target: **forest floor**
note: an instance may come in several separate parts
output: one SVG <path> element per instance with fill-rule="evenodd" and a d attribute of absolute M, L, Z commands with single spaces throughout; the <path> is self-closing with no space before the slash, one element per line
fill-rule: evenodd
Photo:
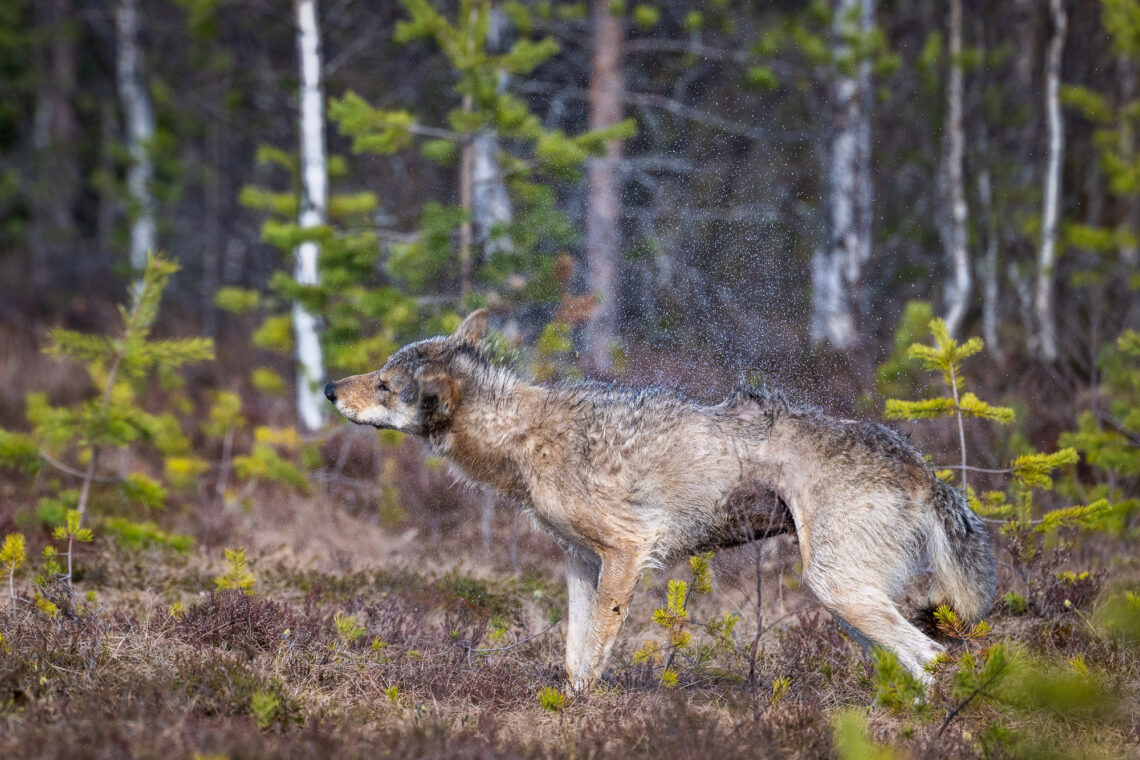
<path fill-rule="evenodd" d="M 319 488 L 308 496 L 258 492 L 242 508 L 217 506 L 163 518 L 182 522 L 198 541 L 188 553 L 156 548 L 128 550 L 102 536 L 78 550 L 74 595 L 59 587 L 42 590 L 61 610 L 52 619 L 27 602 L 0 613 L 0 756 L 14 758 L 122 758 L 569 757 L 724 758 L 737 757 L 962 757 L 1047 756 L 1140 757 L 1140 652 L 1094 635 L 1088 622 L 1096 599 L 1079 597 L 1075 608 L 1015 610 L 1000 600 L 989 619 L 994 630 L 979 642 L 949 644 L 952 654 L 982 653 L 989 642 L 1005 641 L 1025 652 L 1087 667 L 1114 698 L 1074 718 L 1014 710 L 982 695 L 963 706 L 950 667 L 941 670 L 926 700 L 877 698 L 884 690 L 873 662 L 798 584 L 798 552 L 791 536 L 722 553 L 713 560 L 713 591 L 691 597 L 684 629 L 693 639 L 673 663 L 677 684 L 662 685 L 663 659 L 644 647 L 648 640 L 666 647 L 671 634 L 654 622 L 654 609 L 666 606 L 666 581 L 691 578 L 686 565 L 646 574 L 602 683 L 587 695 L 569 695 L 562 679 L 565 592 L 560 554 L 552 541 L 504 506 L 483 515 L 475 498 L 443 521 L 346 507 L 333 490 Z M 215 578 L 225 573 L 224 547 L 244 547 L 255 581 L 249 594 L 215 591 Z M 1140 570 L 1137 559 L 1104 544 L 1102 587 Z M 727 613 L 741 616 L 728 636 L 706 626 Z M 16 580 L 17 593 L 31 597 L 34 587 L 26 575 Z M 22 524 L 16 515 L 0 513 L 0 523 Z M 757 564 L 763 601 L 757 605 Z"/>

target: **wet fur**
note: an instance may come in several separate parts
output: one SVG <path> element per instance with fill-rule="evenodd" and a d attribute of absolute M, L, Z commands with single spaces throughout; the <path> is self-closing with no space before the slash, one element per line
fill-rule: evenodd
<path fill-rule="evenodd" d="M 381 370 L 329 384 L 330 399 L 351 420 L 420 435 L 469 480 L 495 489 L 525 510 L 566 552 L 570 604 L 566 670 L 574 688 L 587 688 L 600 674 L 626 613 L 638 576 L 646 566 L 664 566 L 691 554 L 794 530 L 801 550 L 805 583 L 863 644 L 889 646 L 915 675 L 927 679 L 922 667 L 942 648 L 904 618 L 895 603 L 904 582 L 929 562 L 933 577 L 922 607 L 950 603 L 963 618 L 976 619 L 987 611 L 995 588 L 994 558 L 983 524 L 956 490 L 937 479 L 928 463 L 894 430 L 878 424 L 838 419 L 787 403 L 780 395 L 741 388 L 719 405 L 707 406 L 662 388 L 636 389 L 591 382 L 545 386 L 528 383 L 494 361 L 479 347 L 488 323 L 482 310 L 468 317 L 454 335 L 414 343 L 398 351 Z"/>

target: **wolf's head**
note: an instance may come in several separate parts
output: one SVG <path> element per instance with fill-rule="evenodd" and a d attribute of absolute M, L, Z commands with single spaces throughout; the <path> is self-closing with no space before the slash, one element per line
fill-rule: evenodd
<path fill-rule="evenodd" d="M 325 384 L 325 395 L 344 416 L 352 422 L 419 435 L 429 435 L 444 426 L 462 402 L 463 386 L 456 372 L 457 361 L 462 355 L 482 361 L 476 347 L 486 336 L 489 318 L 486 309 L 480 309 L 468 315 L 452 335 L 427 339 L 405 346 L 390 357 L 384 367 L 372 373 L 353 376 Z"/>

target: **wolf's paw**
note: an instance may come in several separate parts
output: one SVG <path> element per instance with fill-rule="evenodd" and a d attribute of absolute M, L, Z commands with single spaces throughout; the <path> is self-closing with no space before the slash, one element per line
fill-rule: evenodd
<path fill-rule="evenodd" d="M 568 673 L 567 677 L 568 685 L 568 690 L 573 694 L 580 697 L 589 694 L 594 684 L 595 678 L 589 673 L 582 670 L 575 673 Z"/>

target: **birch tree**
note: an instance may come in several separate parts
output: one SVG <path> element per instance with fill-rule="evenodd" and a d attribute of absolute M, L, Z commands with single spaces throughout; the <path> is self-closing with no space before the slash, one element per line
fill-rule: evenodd
<path fill-rule="evenodd" d="M 483 259 L 513 250 L 509 236 L 502 234 L 503 228 L 513 220 L 512 204 L 508 194 L 499 157 L 501 146 L 497 131 L 488 127 L 474 134 L 470 142 L 470 213 L 473 224 L 473 241 L 482 251 Z M 488 53 L 498 55 L 505 53 L 509 21 L 501 9 L 496 6 L 488 13 L 487 35 L 485 46 Z M 504 71 L 499 71 L 497 89 L 499 93 L 506 92 L 510 76 Z"/>
<path fill-rule="evenodd" d="M 621 202 L 620 193 L 620 168 L 622 157 L 622 143 L 618 138 L 606 142 L 605 155 L 588 159 L 588 193 L 585 226 L 585 248 L 589 291 L 598 301 L 586 326 L 586 348 L 588 361 L 594 372 L 604 376 L 613 372 L 613 350 L 616 328 L 616 282 L 621 242 L 620 225 Z M 594 130 L 612 127 L 620 122 L 623 114 L 624 82 L 621 64 L 623 41 L 622 18 L 615 13 L 609 0 L 592 0 L 593 48 L 589 100 L 589 129 Z"/>
<path fill-rule="evenodd" d="M 945 291 L 947 310 L 945 321 L 951 335 L 956 335 L 969 307 L 972 284 L 969 253 L 967 247 L 967 232 L 968 210 L 965 196 L 964 181 L 965 134 L 964 127 L 964 78 L 962 54 L 963 17 L 962 0 L 949 0 L 949 79 L 947 89 L 947 108 L 945 129 L 946 141 L 946 154 L 944 170 L 950 207 L 949 219 L 943 234 L 943 242 L 952 273 L 952 279 Z"/>
<path fill-rule="evenodd" d="M 1045 65 L 1045 102 L 1048 131 L 1047 160 L 1042 217 L 1041 243 L 1038 251 L 1033 310 L 1036 323 L 1035 347 L 1041 358 L 1053 362 L 1057 357 L 1056 319 L 1054 300 L 1054 287 L 1059 216 L 1061 174 L 1064 150 L 1064 137 L 1060 95 L 1061 65 L 1067 25 L 1067 17 L 1063 0 L 1050 0 L 1053 31 L 1047 50 Z"/>
<path fill-rule="evenodd" d="M 310 230 L 324 226 L 327 221 L 328 188 L 323 97 L 321 81 L 321 52 L 316 0 L 296 0 L 295 7 L 298 30 L 297 39 L 300 63 L 300 115 L 301 197 L 299 223 L 302 229 Z M 298 365 L 297 386 L 297 410 L 302 426 L 311 431 L 321 427 L 325 418 L 325 402 L 317 386 L 324 375 L 317 320 L 313 314 L 297 301 L 293 304 L 293 317 Z M 311 238 L 298 245 L 294 253 L 294 279 L 302 286 L 315 286 L 319 283 L 318 263 L 320 248 Z"/>
<path fill-rule="evenodd" d="M 473 279 L 476 267 L 475 254 L 477 246 L 482 248 L 484 258 L 512 250 L 509 239 L 494 233 L 496 229 L 512 220 L 512 212 L 499 161 L 500 144 L 497 132 L 491 128 L 485 128 L 465 138 L 460 155 L 460 205 L 465 215 L 459 231 L 460 277 L 460 296 L 465 299 L 473 292 Z M 496 6 L 488 9 L 485 26 L 475 21 L 479 11 L 474 7 L 469 9 L 470 22 L 464 43 L 469 56 L 480 43 L 477 36 L 481 30 L 485 37 L 481 42 L 483 49 L 492 54 L 503 54 L 508 21 L 501 9 Z M 468 93 L 463 96 L 461 108 L 465 114 L 472 114 L 475 99 Z M 505 91 L 508 78 L 506 71 L 499 71 L 496 90 L 500 93 Z"/>
<path fill-rule="evenodd" d="M 117 83 L 125 121 L 130 164 L 127 174 L 127 189 L 131 205 L 130 222 L 129 263 L 133 273 L 139 277 L 146 266 L 148 254 L 156 247 L 156 230 L 154 201 L 151 188 L 154 175 L 154 167 L 151 151 L 155 134 L 155 117 L 146 86 L 139 35 L 138 0 L 120 0 L 115 12 L 115 21 L 118 40 Z"/>
<path fill-rule="evenodd" d="M 813 255 L 813 300 L 811 329 L 814 340 L 825 340 L 841 351 L 851 348 L 857 337 L 857 315 L 862 306 L 862 272 L 870 257 L 871 209 L 873 194 L 870 171 L 870 122 L 871 68 L 868 59 L 854 60 L 853 40 L 871 32 L 874 22 L 875 0 L 838 0 L 832 30 L 835 40 L 836 73 L 831 92 L 833 127 L 829 145 L 828 179 L 829 241 Z"/>

